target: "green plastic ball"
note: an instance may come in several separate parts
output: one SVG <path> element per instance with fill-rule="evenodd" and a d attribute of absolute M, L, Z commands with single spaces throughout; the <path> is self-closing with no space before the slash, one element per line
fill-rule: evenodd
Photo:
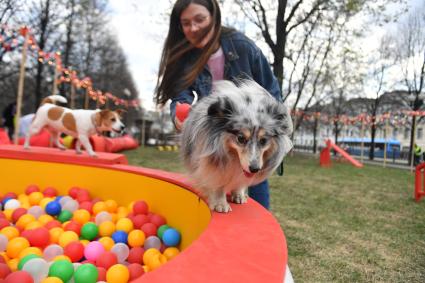
<path fill-rule="evenodd" d="M 18 264 L 18 270 L 22 270 L 22 266 L 23 267 L 25 263 L 34 258 L 39 258 L 41 257 L 35 254 L 29 254 L 27 255 L 20 260 Z"/>
<path fill-rule="evenodd" d="M 78 267 L 74 275 L 74 282 L 77 283 L 96 283 L 98 278 L 98 271 L 96 267 L 92 264 L 87 263 L 89 264 L 84 264 Z"/>
<path fill-rule="evenodd" d="M 63 282 L 67 282 L 72 278 L 74 271 L 73 264 L 67 260 L 56 260 L 50 267 L 48 275 L 51 277 L 56 277 L 60 278 Z"/>
<path fill-rule="evenodd" d="M 98 235 L 99 231 L 99 229 L 97 225 L 91 222 L 87 222 L 89 223 L 84 224 L 82 228 L 81 229 L 81 235 L 83 239 L 91 240 L 95 239 Z"/>
<path fill-rule="evenodd" d="M 162 239 L 163 234 L 165 231 L 166 230 L 169 228 L 172 228 L 169 225 L 165 224 L 163 225 L 162 225 L 158 228 L 157 232 L 157 236 L 161 239 Z"/>
<path fill-rule="evenodd" d="M 62 210 L 58 217 L 56 218 L 62 223 L 63 223 L 70 220 L 71 219 L 73 215 L 72 212 L 71 212 L 67 210 Z"/>

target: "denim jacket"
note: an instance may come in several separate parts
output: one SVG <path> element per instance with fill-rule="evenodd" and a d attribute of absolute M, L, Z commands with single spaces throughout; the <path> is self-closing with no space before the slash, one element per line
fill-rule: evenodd
<path fill-rule="evenodd" d="M 233 31 L 222 34 L 220 40 L 221 45 L 225 58 L 224 75 L 224 79 L 234 81 L 238 79 L 249 78 L 254 80 L 272 94 L 278 101 L 282 101 L 281 93 L 278 82 L 274 75 L 266 58 L 259 48 L 255 44 L 254 42 L 238 31 Z M 212 85 L 212 77 L 207 64 L 191 86 L 177 95 L 172 101 L 170 106 L 171 116 L 174 122 L 175 116 L 175 108 L 177 102 L 191 104 L 194 98 L 193 91 L 197 93 L 199 100 L 211 93 Z"/>

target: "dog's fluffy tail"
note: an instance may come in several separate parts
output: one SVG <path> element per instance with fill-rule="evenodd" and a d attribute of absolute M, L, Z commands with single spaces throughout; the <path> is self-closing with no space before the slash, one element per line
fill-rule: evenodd
<path fill-rule="evenodd" d="M 46 103 L 56 104 L 56 102 L 65 103 L 67 103 L 67 99 L 65 97 L 58 95 L 52 95 L 43 99 L 42 103 L 40 104 L 42 105 Z"/>

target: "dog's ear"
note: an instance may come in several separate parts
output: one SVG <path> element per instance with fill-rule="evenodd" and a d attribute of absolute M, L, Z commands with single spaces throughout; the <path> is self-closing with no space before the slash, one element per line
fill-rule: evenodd
<path fill-rule="evenodd" d="M 106 109 L 105 109 L 103 110 L 102 110 L 96 113 L 95 116 L 94 120 L 96 127 L 100 127 L 102 125 L 102 121 L 106 116 L 107 118 L 108 113 L 110 113 L 110 110 Z"/>
<path fill-rule="evenodd" d="M 276 122 L 276 126 L 277 124 L 278 126 L 276 133 L 276 134 L 280 135 L 282 134 L 288 136 L 292 135 L 293 129 L 293 124 L 291 116 L 290 116 L 288 107 L 285 104 L 279 103 L 269 107 L 268 111 Z"/>
<path fill-rule="evenodd" d="M 235 110 L 234 106 L 230 100 L 231 99 L 226 98 L 222 98 L 210 105 L 207 110 L 208 116 L 218 118 L 226 118 L 231 117 Z"/>
<path fill-rule="evenodd" d="M 120 116 L 121 118 L 123 114 L 127 112 L 125 109 L 118 109 L 114 111 Z"/>

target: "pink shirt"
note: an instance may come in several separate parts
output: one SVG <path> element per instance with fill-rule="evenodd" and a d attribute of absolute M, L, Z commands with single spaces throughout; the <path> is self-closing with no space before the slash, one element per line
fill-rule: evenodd
<path fill-rule="evenodd" d="M 211 55 L 207 63 L 209 67 L 212 77 L 212 81 L 223 80 L 224 76 L 224 71 L 225 57 L 222 49 L 221 46 L 220 47 L 216 52 Z"/>

